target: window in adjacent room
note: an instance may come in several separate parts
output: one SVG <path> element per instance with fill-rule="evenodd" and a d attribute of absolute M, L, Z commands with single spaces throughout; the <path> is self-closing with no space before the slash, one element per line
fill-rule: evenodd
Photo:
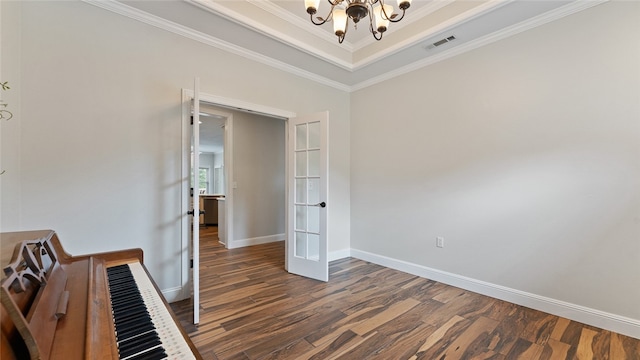
<path fill-rule="evenodd" d="M 218 167 L 214 168 L 214 175 L 213 180 L 214 184 L 213 193 L 223 195 L 224 193 L 224 172 L 223 167 Z"/>
<path fill-rule="evenodd" d="M 199 169 L 199 194 L 208 194 L 210 193 L 209 182 L 209 168 L 201 167 Z"/>

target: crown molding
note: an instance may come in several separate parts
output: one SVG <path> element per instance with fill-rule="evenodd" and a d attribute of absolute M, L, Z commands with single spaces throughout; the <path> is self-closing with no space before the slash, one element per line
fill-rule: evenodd
<path fill-rule="evenodd" d="M 81 0 L 84 2 L 153 26 L 252 60 L 345 92 L 353 92 L 419 69 L 475 49 L 573 14 L 609 1 L 610 0 L 578 0 L 558 8 L 506 28 L 465 43 L 422 60 L 372 78 L 354 85 L 350 86 L 290 65 L 214 37 L 166 20 L 113 0 Z M 495 0 L 499 3 L 505 1 Z"/>
<path fill-rule="evenodd" d="M 349 92 L 350 87 L 342 83 L 334 81 L 305 70 L 290 65 L 278 60 L 263 55 L 216 38 L 212 36 L 186 27 L 118 2 L 114 0 L 81 0 L 86 3 L 144 23 L 199 42 L 255 61 L 275 68 L 313 81 L 339 90 Z"/>
<path fill-rule="evenodd" d="M 351 91 L 356 91 L 419 69 L 475 49 L 509 37 L 534 28 L 601 4 L 611 0 L 585 0 L 583 1 L 576 1 L 532 18 L 513 25 L 471 41 L 462 44 L 432 56 L 390 72 L 386 73 L 351 86 Z"/>
<path fill-rule="evenodd" d="M 463 24 L 488 12 L 496 9 L 516 0 L 491 0 L 437 25 L 427 29 L 404 40 L 396 43 L 386 48 L 382 51 L 357 62 L 353 64 L 354 71 L 360 69 L 396 52 L 412 46 L 425 40 L 424 39 Z"/>
<path fill-rule="evenodd" d="M 414 11 L 408 10 L 406 17 L 400 22 L 393 24 L 393 31 L 396 32 L 400 31 L 404 28 L 420 20 L 424 17 L 441 9 L 455 2 L 455 0 L 441 0 L 429 2 L 431 3 Z M 369 45 L 376 43 L 377 41 L 371 36 L 356 42 L 353 47 L 354 52 L 360 50 Z M 380 57 L 388 56 L 386 54 Z M 332 41 L 336 41 L 334 37 Z"/>
<path fill-rule="evenodd" d="M 243 26 L 247 26 L 256 31 L 271 38 L 284 43 L 313 56 L 321 59 L 346 70 L 353 71 L 353 66 L 350 61 L 346 61 L 324 51 L 318 49 L 293 37 L 288 34 L 277 31 L 251 18 L 219 4 L 212 0 L 186 0 L 186 1 L 203 9 L 224 17 L 234 22 Z M 285 11 L 279 11 L 275 9 L 275 5 L 268 6 L 269 2 L 265 1 L 259 2 L 250 2 L 254 5 L 277 16 L 283 16 L 294 25 L 298 27 L 303 31 L 308 32 L 315 36 L 320 36 L 321 40 L 326 40 L 325 33 L 319 29 L 313 29 L 321 32 L 319 33 L 309 31 L 307 27 L 300 26 L 303 23 L 308 25 L 296 17 Z M 347 50 L 351 51 L 351 45 L 347 43 Z M 332 41 L 330 46 L 335 46 Z"/>
<path fill-rule="evenodd" d="M 259 8 L 260 8 L 298 27 L 302 31 L 310 33 L 326 41 L 329 45 L 333 47 L 346 49 L 351 53 L 354 49 L 354 45 L 346 39 L 341 45 L 337 43 L 335 35 L 323 30 L 319 27 L 315 26 L 309 27 L 310 21 L 306 21 L 297 16 L 293 15 L 289 12 L 274 4 L 270 1 L 258 0 L 245 0 L 248 2 Z M 298 0 L 302 4 L 303 0 Z"/>
<path fill-rule="evenodd" d="M 357 64 L 343 62 L 344 66 L 336 62 L 333 56 L 319 49 L 299 41 L 287 35 L 267 27 L 225 7 L 217 4 L 212 0 L 189 0 L 195 2 L 199 1 L 210 3 L 216 12 L 223 12 L 241 24 L 253 25 L 245 23 L 249 21 L 259 27 L 264 34 L 278 40 L 283 40 L 288 44 L 310 54 L 348 70 L 353 71 L 379 60 L 413 44 L 404 42 L 399 46 L 388 47 L 378 52 Z M 335 36 L 315 26 L 309 26 L 310 21 L 305 21 L 269 1 L 246 0 L 250 3 L 298 27 L 302 31 L 315 35 L 329 43 L 333 47 L 340 47 L 352 53 L 360 50 L 377 42 L 373 37 L 367 37 L 353 44 L 346 39 L 342 44 L 338 44 Z M 441 9 L 455 2 L 455 0 L 442 0 L 431 2 L 415 11 L 411 12 L 409 17 L 394 25 L 394 31 L 400 31 L 404 28 L 420 20 L 424 17 Z M 469 19 L 461 18 L 464 22 L 482 14 L 484 11 L 477 13 L 470 11 L 468 15 Z M 493 0 L 489 2 L 509 2 L 514 0 Z M 495 6 L 489 6 L 488 10 L 492 10 Z"/>
<path fill-rule="evenodd" d="M 342 48 L 352 52 L 357 51 L 377 41 L 372 37 L 368 37 L 355 43 L 349 42 L 347 38 L 342 44 L 337 43 L 335 35 L 314 26 L 310 27 L 310 21 L 303 20 L 269 1 L 253 0 L 245 0 L 248 2 L 278 17 L 283 19 L 287 22 L 295 25 L 303 31 L 310 33 L 324 40 L 332 46 Z M 441 0 L 431 2 L 415 11 L 410 11 L 410 16 L 406 18 L 401 22 L 394 25 L 394 31 L 398 31 L 407 26 L 418 21 L 423 17 L 428 15 L 456 1 L 454 0 Z M 271 29 L 265 29 L 265 31 L 273 31 L 272 35 L 276 37 L 281 37 L 281 35 Z M 312 50 L 317 54 L 317 49 Z M 212 1 L 210 0 L 199 0 L 202 1 Z M 303 0 L 298 0 L 301 4 Z"/>

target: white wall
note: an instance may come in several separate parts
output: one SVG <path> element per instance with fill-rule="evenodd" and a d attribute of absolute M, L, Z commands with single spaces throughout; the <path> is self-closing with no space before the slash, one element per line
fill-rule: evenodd
<path fill-rule="evenodd" d="M 453 274 L 614 315 L 635 321 L 636 333 L 640 327 L 640 163 L 640 50 L 638 45 L 640 2 L 610 2 L 358 92 L 352 95 L 351 167 L 352 249 Z M 435 236 L 445 237 L 445 248 L 435 248 Z M 376 101 L 384 94 L 384 102 Z"/>
<path fill-rule="evenodd" d="M 285 187 L 286 183 L 285 170 L 285 120 L 269 118 L 263 116 L 239 112 L 233 112 L 233 173 L 232 177 L 237 187 L 233 190 L 234 232 L 230 243 L 241 241 L 247 242 L 263 240 L 283 240 L 285 231 Z"/>
<path fill-rule="evenodd" d="M 177 294 L 187 279 L 180 278 L 181 266 L 176 259 L 185 249 L 181 249 L 181 199 L 182 179 L 181 88 L 192 88 L 194 76 L 201 77 L 201 92 L 303 114 L 329 110 L 331 115 L 330 185 L 336 195 L 331 214 L 330 248 L 339 250 L 349 248 L 349 106 L 346 94 L 272 68 L 84 3 L 75 2 L 2 2 L 3 50 L 5 33 L 20 35 L 19 51 L 2 55 L 3 64 L 20 64 L 10 69 L 10 76 L 21 103 L 20 117 L 16 119 L 17 129 L 3 135 L 2 158 L 20 154 L 9 181 L 2 183 L 2 231 L 51 228 L 57 231 L 65 247 L 74 254 L 134 247 L 144 248 L 146 265 L 162 290 Z M 5 136 L 16 140 L 7 151 L 4 141 Z M 6 193 L 10 194 L 11 206 L 5 206 Z"/>
<path fill-rule="evenodd" d="M 0 172 L 4 171 L 4 174 L 0 175 L 0 229 L 4 229 L 11 225 L 20 222 L 20 165 L 20 122 L 16 120 L 21 117 L 20 106 L 20 84 L 21 74 L 20 69 L 21 49 L 19 23 L 20 25 L 20 5 L 16 2 L 1 2 L 0 7 L 0 82 L 7 81 L 11 89 L 0 93 L 0 99 L 7 104 L 6 110 L 11 111 L 14 117 L 10 121 L 0 120 Z"/>
<path fill-rule="evenodd" d="M 214 168 L 223 167 L 224 165 L 224 155 L 221 151 L 221 153 L 217 153 L 213 154 L 213 164 Z"/>

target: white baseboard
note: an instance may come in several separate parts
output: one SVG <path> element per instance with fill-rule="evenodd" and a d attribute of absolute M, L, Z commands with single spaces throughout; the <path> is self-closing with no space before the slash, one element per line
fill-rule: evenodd
<path fill-rule="evenodd" d="M 640 320 L 630 318 L 538 295 L 494 284 L 471 278 L 395 259 L 355 249 L 350 249 L 350 256 L 366 261 L 408 273 L 481 294 L 566 318 L 586 324 L 640 339 Z"/>
<path fill-rule="evenodd" d="M 179 301 L 184 299 L 183 291 L 183 287 L 175 287 L 171 288 L 162 290 L 162 294 L 168 303 Z"/>
<path fill-rule="evenodd" d="M 344 250 L 332 251 L 334 252 L 329 252 L 328 257 L 328 261 L 330 262 L 332 261 L 341 259 L 351 257 L 351 249 L 342 249 Z"/>
<path fill-rule="evenodd" d="M 252 238 L 233 240 L 229 242 L 228 247 L 230 249 L 242 247 L 262 244 L 279 241 L 284 241 L 285 237 L 284 233 L 278 234 L 258 237 Z"/>

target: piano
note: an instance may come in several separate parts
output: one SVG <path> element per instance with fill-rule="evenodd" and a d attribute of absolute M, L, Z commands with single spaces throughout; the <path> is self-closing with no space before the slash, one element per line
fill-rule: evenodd
<path fill-rule="evenodd" d="M 140 248 L 78 256 L 72 256 L 64 250 L 56 233 L 52 230 L 0 233 L 0 258 L 4 274 L 0 288 L 1 292 L 0 322 L 1 328 L 0 356 L 1 360 L 18 359 L 119 359 L 128 360 L 151 359 L 203 359 L 182 327 L 143 264 L 143 253 Z"/>

